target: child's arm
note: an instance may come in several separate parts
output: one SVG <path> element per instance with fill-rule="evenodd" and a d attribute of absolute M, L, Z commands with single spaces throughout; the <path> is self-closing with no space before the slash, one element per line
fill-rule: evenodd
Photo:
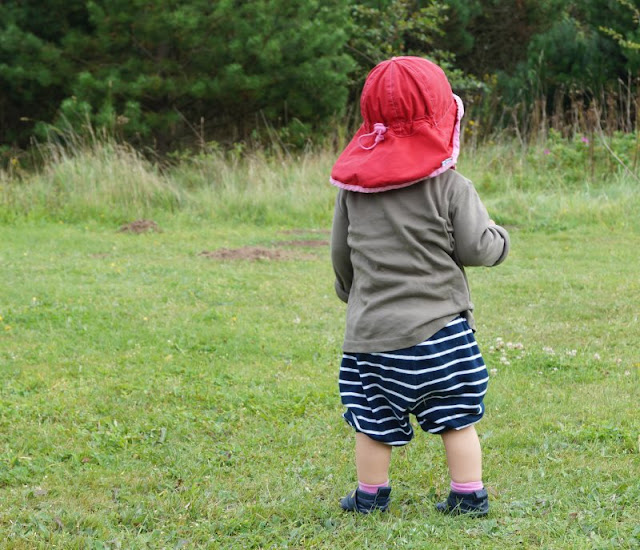
<path fill-rule="evenodd" d="M 491 220 L 473 185 L 469 181 L 458 193 L 452 205 L 451 216 L 454 230 L 455 254 L 463 266 L 494 266 L 500 264 L 507 256 L 510 244 L 508 231 Z"/>
<path fill-rule="evenodd" d="M 348 302 L 348 298 L 353 278 L 353 269 L 350 258 L 350 249 L 347 242 L 348 230 L 348 218 L 343 209 L 341 202 L 344 192 L 340 191 L 337 197 L 335 207 L 333 222 L 331 245 L 331 256 L 334 272 L 336 277 L 335 284 L 335 290 L 338 297 L 344 302 Z"/>

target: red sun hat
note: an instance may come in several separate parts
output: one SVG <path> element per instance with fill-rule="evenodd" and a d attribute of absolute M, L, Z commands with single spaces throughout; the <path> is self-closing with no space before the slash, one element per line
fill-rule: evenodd
<path fill-rule="evenodd" d="M 445 74 L 439 66 L 423 58 L 404 56 L 382 62 L 371 70 L 364 85 L 361 100 L 362 125 L 337 160 L 331 172 L 331 183 L 341 188 L 353 191 L 371 193 L 405 187 L 427 178 L 432 178 L 455 166 L 460 148 L 460 123 L 464 110 L 461 99 L 453 93 Z"/>

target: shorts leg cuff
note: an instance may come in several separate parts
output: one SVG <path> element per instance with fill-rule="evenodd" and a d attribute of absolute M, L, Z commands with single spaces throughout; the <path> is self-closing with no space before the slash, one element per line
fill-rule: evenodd
<path fill-rule="evenodd" d="M 393 446 L 403 446 L 408 444 L 412 440 L 414 435 L 413 430 L 408 434 L 401 432 L 395 432 L 381 435 L 376 433 L 372 433 L 367 430 L 361 428 L 355 419 L 351 410 L 347 408 L 347 410 L 342 415 L 347 424 L 353 428 L 356 433 L 361 433 L 378 442 Z"/>

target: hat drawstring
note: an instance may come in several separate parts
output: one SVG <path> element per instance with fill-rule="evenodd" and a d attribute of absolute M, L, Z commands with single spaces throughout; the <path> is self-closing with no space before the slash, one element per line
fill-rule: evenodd
<path fill-rule="evenodd" d="M 365 150 L 370 150 L 374 148 L 380 141 L 384 141 L 384 135 L 387 131 L 387 127 L 382 123 L 374 123 L 374 131 L 370 133 L 361 135 L 358 140 L 358 143 L 361 148 Z M 361 140 L 366 137 L 372 136 L 375 135 L 375 139 L 372 145 L 368 147 L 363 146 Z"/>

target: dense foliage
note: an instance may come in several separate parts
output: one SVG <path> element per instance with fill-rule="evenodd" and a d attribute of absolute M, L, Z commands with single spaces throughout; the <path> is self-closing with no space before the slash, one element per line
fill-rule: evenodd
<path fill-rule="evenodd" d="M 108 127 L 129 137 L 155 138 L 162 149 L 186 136 L 199 139 L 216 129 L 237 132 L 229 137 L 243 137 L 255 122 L 255 115 L 260 112 L 270 124 L 313 123 L 326 119 L 345 106 L 353 60 L 343 51 L 348 35 L 343 22 L 348 20 L 346 3 L 342 0 L 292 2 L 281 0 L 232 1 L 116 0 L 109 2 L 70 0 L 44 13 L 40 2 L 8 2 L 0 7 L 0 19 L 5 23 L 0 35 L 0 85 L 4 91 L 0 107 L 1 141 L 10 142 L 25 137 L 23 119 L 79 123 L 89 120 L 95 125 Z M 47 19 L 52 17 L 61 18 L 63 25 Z"/>
<path fill-rule="evenodd" d="M 111 134 L 165 151 L 213 140 L 228 142 L 267 136 L 302 146 L 311 134 L 332 125 L 356 99 L 366 74 L 375 63 L 392 55 L 426 55 L 444 66 L 454 84 L 486 131 L 509 124 L 533 127 L 532 113 L 563 131 L 570 125 L 593 123 L 592 116 L 574 114 L 595 109 L 612 129 L 635 129 L 637 77 L 640 64 L 638 8 L 628 0 L 336 0 L 218 0 L 128 0 L 50 0 L 45 6 L 37 0 L 10 0 L 0 3 L 0 146 L 27 146 L 31 137 L 58 128 L 105 127 Z"/>

